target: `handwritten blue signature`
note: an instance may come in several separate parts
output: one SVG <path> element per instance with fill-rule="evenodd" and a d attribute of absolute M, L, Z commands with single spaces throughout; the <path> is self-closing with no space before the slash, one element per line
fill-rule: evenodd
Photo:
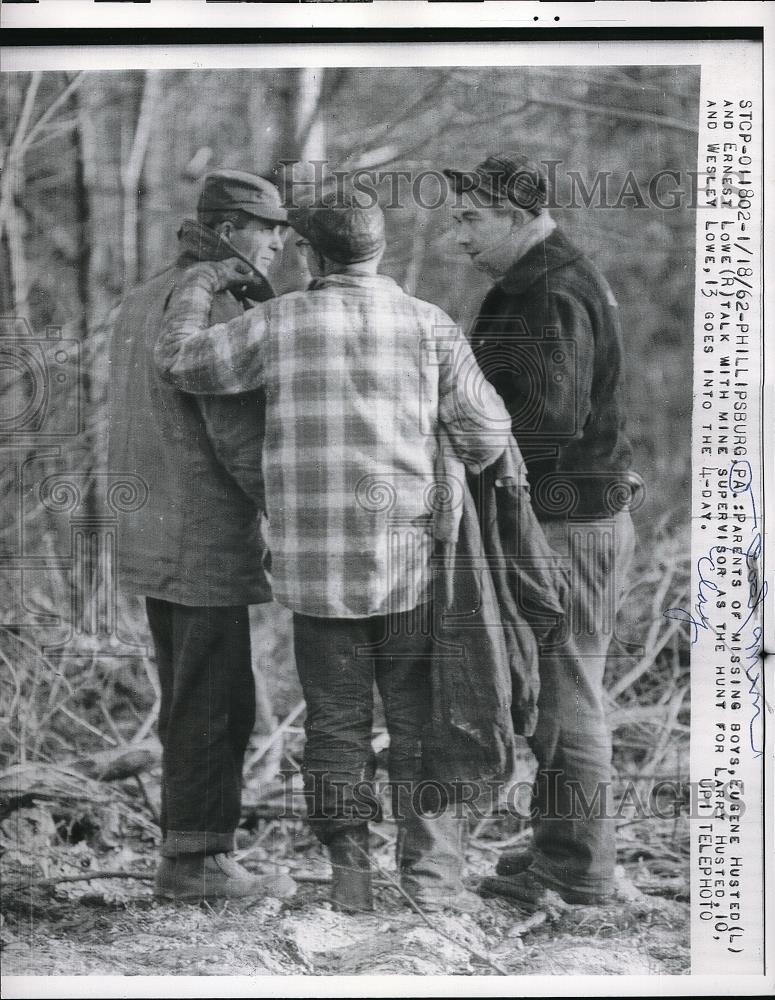
<path fill-rule="evenodd" d="M 751 505 L 752 526 L 755 533 L 745 553 L 748 586 L 747 617 L 735 630 L 739 635 L 746 629 L 768 593 L 768 583 L 760 581 L 759 567 L 762 553 L 762 538 L 758 526 L 758 516 L 752 488 L 754 479 L 749 461 L 734 461 L 728 473 L 728 486 L 734 498 L 747 494 Z M 681 608 L 670 608 L 663 613 L 665 617 L 690 624 L 692 645 L 697 642 L 701 631 L 711 630 L 713 626 L 705 608 L 715 597 L 724 595 L 720 582 L 723 572 L 719 573 L 718 554 L 729 551 L 725 545 L 715 545 L 696 562 L 699 580 L 693 614 Z M 756 737 L 756 721 L 762 713 L 761 700 L 761 675 L 762 627 L 754 626 L 752 633 L 752 642 L 745 647 L 748 665 L 744 671 L 750 683 L 749 693 L 753 712 L 749 725 L 750 744 L 755 756 L 761 756 L 763 752 Z"/>

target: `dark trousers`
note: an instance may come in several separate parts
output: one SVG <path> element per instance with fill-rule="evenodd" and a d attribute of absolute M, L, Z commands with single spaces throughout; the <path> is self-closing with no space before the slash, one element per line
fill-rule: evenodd
<path fill-rule="evenodd" d="M 218 853 L 234 849 L 234 833 L 240 818 L 243 757 L 255 720 L 255 691 L 251 663 L 248 607 L 190 607 L 146 597 L 146 610 L 155 647 L 161 690 L 161 702 L 158 727 L 163 753 L 161 826 L 163 835 L 162 856 L 173 857 L 185 853 Z"/>
<path fill-rule="evenodd" d="M 384 708 L 390 740 L 388 773 L 393 787 L 393 812 L 404 816 L 412 807 L 412 796 L 423 779 L 422 744 L 423 729 L 430 719 L 430 661 L 432 646 L 431 631 L 419 608 L 404 614 L 362 619 L 326 619 L 294 614 L 294 645 L 297 668 L 307 706 L 304 768 L 305 793 L 310 825 L 321 842 L 327 844 L 338 831 L 360 825 L 378 816 L 379 810 L 371 782 L 374 773 L 372 747 L 373 689 L 375 678 Z"/>
<path fill-rule="evenodd" d="M 615 862 L 615 826 L 611 788 L 611 737 L 606 718 L 603 682 L 608 649 L 634 547 L 634 531 L 629 513 L 623 512 L 610 519 L 581 522 L 547 522 L 542 525 L 548 540 L 569 569 L 571 578 L 571 611 L 564 636 L 550 648 L 542 649 L 540 663 L 541 687 L 538 704 L 538 725 L 530 743 L 539 763 L 532 804 L 535 859 L 531 868 L 546 881 L 565 888 L 605 894 L 613 890 Z"/>

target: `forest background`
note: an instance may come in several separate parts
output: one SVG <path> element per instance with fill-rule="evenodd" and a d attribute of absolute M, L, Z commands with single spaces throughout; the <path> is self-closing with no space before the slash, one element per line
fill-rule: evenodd
<path fill-rule="evenodd" d="M 159 767 L 151 742 L 159 697 L 141 604 L 114 591 L 113 572 L 122 516 L 131 516 L 132 498 L 111 497 L 106 449 L 109 315 L 127 291 L 175 260 L 179 223 L 193 214 L 202 177 L 210 169 L 231 167 L 272 176 L 279 161 L 324 161 L 335 170 L 437 171 L 446 166 L 471 168 L 493 150 L 515 148 L 538 161 L 556 161 L 555 218 L 607 276 L 620 305 L 625 354 L 627 427 L 646 497 L 634 514 L 640 543 L 619 634 L 633 645 L 618 647 L 607 679 L 619 777 L 634 777 L 646 795 L 659 776 L 688 777 L 689 664 L 686 628 L 662 612 L 686 605 L 688 593 L 689 495 L 695 229 L 688 178 L 696 163 L 699 69 L 679 66 L 358 68 L 4 74 L 0 110 L 0 317 L 2 481 L 0 519 L 0 695 L 0 791 L 6 810 L 48 801 L 59 840 L 73 840 L 100 825 L 88 793 L 67 780 L 74 762 L 100 759 L 100 754 L 151 754 L 132 771 L 125 792 L 145 815 L 144 833 L 152 837 Z M 437 303 L 466 328 L 489 284 L 456 249 L 448 204 L 433 206 L 437 192 L 430 178 L 424 188 L 425 207 L 410 197 L 387 213 L 388 247 L 383 269 L 413 294 Z M 246 779 L 256 805 L 283 765 L 298 758 L 303 712 L 289 649 L 287 614 L 275 606 L 255 611 L 254 632 L 259 719 Z M 675 207 L 661 207 L 648 195 L 651 181 L 663 171 L 676 172 L 686 194 Z M 274 276 L 279 292 L 303 282 L 290 239 Z M 45 393 L 18 361 L 26 342 L 45 372 Z M 76 496 L 52 485 L 44 499 L 40 484 L 51 474 L 77 484 Z M 672 827 L 670 856 L 685 858 L 685 831 Z M 608 206 L 592 193 L 601 171 L 607 176 Z M 69 360 L 57 362 L 57 340 L 75 346 Z"/>

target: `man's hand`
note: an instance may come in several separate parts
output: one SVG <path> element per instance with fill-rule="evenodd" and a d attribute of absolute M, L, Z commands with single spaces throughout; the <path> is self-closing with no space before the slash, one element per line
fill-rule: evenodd
<path fill-rule="evenodd" d="M 248 265 L 237 258 L 229 258 L 228 260 L 208 262 L 204 265 L 214 269 L 217 276 L 217 284 L 215 290 L 220 291 L 237 285 L 244 284 L 255 274 Z"/>
<path fill-rule="evenodd" d="M 191 265 L 180 277 L 168 301 L 154 353 L 156 366 L 162 378 L 186 392 L 209 395 L 230 395 L 258 388 L 262 385 L 261 343 L 265 332 L 265 317 L 260 306 L 244 312 L 225 323 L 209 325 L 213 294 L 236 280 L 244 284 L 246 280 L 242 262 L 232 258 L 223 262 L 210 261 Z"/>

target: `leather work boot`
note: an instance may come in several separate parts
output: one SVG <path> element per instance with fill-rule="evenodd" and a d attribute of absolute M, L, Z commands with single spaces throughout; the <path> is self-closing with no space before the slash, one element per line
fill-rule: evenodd
<path fill-rule="evenodd" d="M 348 828 L 337 833 L 327 845 L 332 867 L 332 886 L 330 899 L 334 909 L 346 913 L 367 912 L 373 910 L 368 827 L 364 824 L 363 826 Z"/>
<path fill-rule="evenodd" d="M 162 859 L 155 874 L 154 895 L 161 898 L 176 900 L 226 899 L 275 897 L 280 898 L 292 896 L 296 890 L 296 884 L 290 876 L 282 874 L 260 876 L 251 874 L 227 853 L 208 855 L 194 854 Z"/>
<path fill-rule="evenodd" d="M 565 903 L 575 905 L 602 905 L 613 900 L 613 894 L 602 894 L 593 892 L 576 890 L 547 884 L 529 870 L 514 875 L 487 877 L 481 880 L 479 887 L 480 894 L 485 897 L 500 896 L 517 902 L 532 910 L 553 906 L 550 894 L 555 893 Z"/>
<path fill-rule="evenodd" d="M 508 850 L 501 853 L 496 864 L 496 873 L 500 876 L 513 876 L 527 870 L 531 865 L 533 861 L 533 853 L 528 849 L 522 848 L 509 851 Z"/>

